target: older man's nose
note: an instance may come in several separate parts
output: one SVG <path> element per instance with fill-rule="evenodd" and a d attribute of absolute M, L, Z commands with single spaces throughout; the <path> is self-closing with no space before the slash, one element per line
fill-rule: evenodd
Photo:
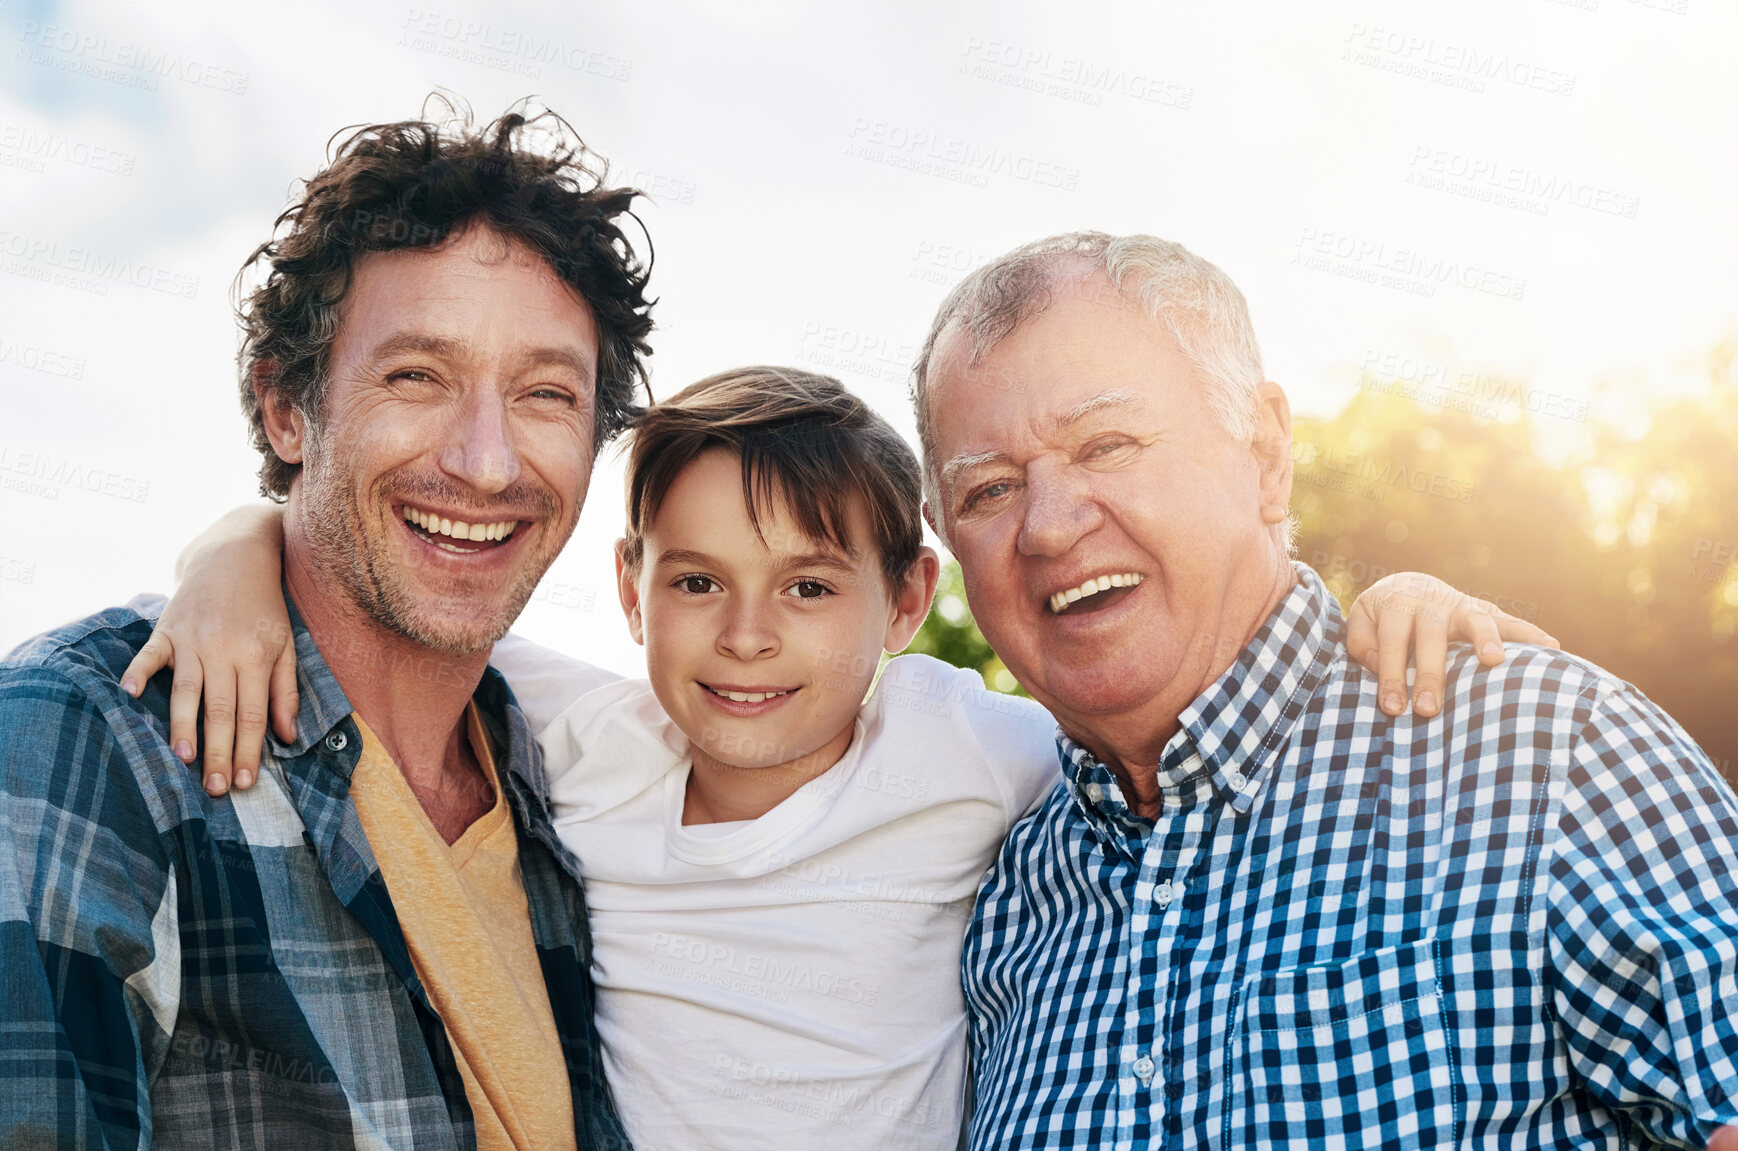
<path fill-rule="evenodd" d="M 502 397 L 492 389 L 480 389 L 461 407 L 441 457 L 441 468 L 449 474 L 481 492 L 492 493 L 500 491 L 515 481 L 520 473 L 520 463 Z"/>
<path fill-rule="evenodd" d="M 1033 467 L 1028 470 L 1023 517 L 1018 542 L 1020 552 L 1027 555 L 1056 556 L 1063 555 L 1081 539 L 1103 523 L 1103 513 L 1088 485 L 1080 482 L 1063 467 L 1052 468 Z"/>

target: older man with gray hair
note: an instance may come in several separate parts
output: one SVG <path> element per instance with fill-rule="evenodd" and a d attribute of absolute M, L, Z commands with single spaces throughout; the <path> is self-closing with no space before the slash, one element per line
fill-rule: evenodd
<path fill-rule="evenodd" d="M 973 1147 L 1698 1146 L 1738 1111 L 1738 802 L 1700 749 L 1639 691 L 1582 660 L 1531 647 L 1494 668 L 1459 648 L 1411 714 L 1347 653 L 1348 627 L 1318 575 L 1289 556 L 1290 413 L 1283 391 L 1265 379 L 1243 296 L 1222 271 L 1172 242 L 1083 232 L 1028 244 L 972 274 L 943 303 L 917 366 L 915 394 L 928 474 L 928 517 L 962 563 L 973 613 L 1008 668 L 1060 721 L 1064 781 L 1009 838 L 979 897 L 963 960 L 977 1081 Z"/>

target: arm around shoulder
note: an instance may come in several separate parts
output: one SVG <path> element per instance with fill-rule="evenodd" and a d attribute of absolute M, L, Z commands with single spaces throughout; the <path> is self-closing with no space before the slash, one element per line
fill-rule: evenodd
<path fill-rule="evenodd" d="M 496 643 L 490 662 L 506 679 L 532 731 L 540 733 L 582 696 L 597 688 L 623 679 L 621 675 L 559 652 L 512 632 Z"/>

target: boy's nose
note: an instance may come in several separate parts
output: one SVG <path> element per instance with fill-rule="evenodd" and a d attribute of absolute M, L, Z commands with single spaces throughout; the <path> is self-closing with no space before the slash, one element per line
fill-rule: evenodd
<path fill-rule="evenodd" d="M 779 642 L 776 630 L 772 625 L 769 612 L 752 605 L 732 605 L 718 637 L 717 646 L 720 652 L 741 660 L 751 660 L 776 654 Z"/>

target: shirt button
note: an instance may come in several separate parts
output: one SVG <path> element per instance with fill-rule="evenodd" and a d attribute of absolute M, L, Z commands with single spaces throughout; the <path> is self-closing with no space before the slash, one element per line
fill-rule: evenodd
<path fill-rule="evenodd" d="M 1103 798 L 1103 789 L 1098 783 L 1089 783 L 1084 787 L 1085 795 L 1090 802 L 1097 803 L 1101 802 Z"/>
<path fill-rule="evenodd" d="M 1243 791 L 1248 782 L 1247 778 L 1240 771 L 1232 770 L 1227 777 L 1227 782 L 1233 790 L 1239 792 Z"/>
<path fill-rule="evenodd" d="M 334 731 L 327 736 L 324 742 L 326 747 L 332 752 L 342 752 L 347 746 L 348 741 L 346 733 L 340 731 Z"/>
<path fill-rule="evenodd" d="M 1173 897 L 1172 886 L 1167 883 L 1156 886 L 1153 898 L 1156 905 L 1162 908 L 1168 906 Z"/>
<path fill-rule="evenodd" d="M 1136 1077 L 1145 1085 L 1151 1082 L 1155 1068 L 1154 1060 L 1144 1054 L 1132 1064 L 1132 1069 Z"/>

